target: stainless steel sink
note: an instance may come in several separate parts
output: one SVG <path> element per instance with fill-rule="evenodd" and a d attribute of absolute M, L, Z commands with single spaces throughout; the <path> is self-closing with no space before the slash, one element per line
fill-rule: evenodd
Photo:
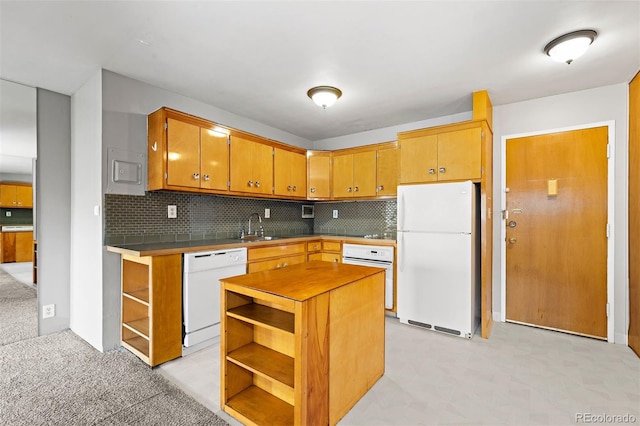
<path fill-rule="evenodd" d="M 238 238 L 238 239 L 242 241 L 251 242 L 267 241 L 276 240 L 282 237 L 274 236 L 262 236 L 250 235 L 246 235 Z"/>

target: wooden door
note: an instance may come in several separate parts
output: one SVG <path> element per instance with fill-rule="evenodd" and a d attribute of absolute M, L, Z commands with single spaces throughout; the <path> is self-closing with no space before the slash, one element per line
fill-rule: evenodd
<path fill-rule="evenodd" d="M 331 172 L 330 167 L 331 163 L 330 154 L 328 153 L 311 153 L 308 159 L 308 198 L 329 198 L 331 185 L 330 180 Z"/>
<path fill-rule="evenodd" d="M 26 232 L 16 232 L 15 243 L 15 262 L 31 262 L 33 259 L 33 232 L 30 231 Z"/>
<path fill-rule="evenodd" d="M 263 194 L 273 194 L 273 150 L 272 146 L 265 144 L 254 142 L 253 153 L 253 160 L 252 164 L 255 183 L 253 192 Z"/>
<path fill-rule="evenodd" d="M 307 174 L 306 167 L 306 155 L 299 153 L 291 152 L 291 161 L 290 165 L 291 169 L 292 196 L 306 198 L 307 186 L 306 178 Z"/>
<path fill-rule="evenodd" d="M 16 199 L 18 207 L 29 208 L 33 208 L 33 202 L 32 185 L 16 185 Z"/>
<path fill-rule="evenodd" d="M 340 155 L 333 155 L 333 161 L 332 178 L 333 184 L 333 198 L 345 198 L 353 196 L 353 154 L 342 154 Z"/>
<path fill-rule="evenodd" d="M 607 339 L 607 139 L 608 131 L 607 126 L 566 132 L 511 139 L 506 142 L 507 192 L 506 313 L 506 320 Z M 556 186 L 558 195 L 553 195 Z"/>
<path fill-rule="evenodd" d="M 397 195 L 398 173 L 398 149 L 394 147 L 392 148 L 379 149 L 377 152 L 377 196 L 390 196 Z"/>
<path fill-rule="evenodd" d="M 634 77 L 629 86 L 629 212 L 629 317 L 628 344 L 639 357 L 640 355 L 640 193 L 640 73 Z"/>
<path fill-rule="evenodd" d="M 200 137 L 200 153 L 201 187 L 207 189 L 228 190 L 229 168 L 228 135 L 213 130 L 201 128 Z"/>
<path fill-rule="evenodd" d="M 16 189 L 15 185 L 4 184 L 0 184 L 0 207 L 16 207 Z"/>
<path fill-rule="evenodd" d="M 238 192 L 252 192 L 254 183 L 252 166 L 253 156 L 253 142 L 237 136 L 232 135 L 230 141 L 230 190 Z"/>
<path fill-rule="evenodd" d="M 198 126 L 169 118 L 167 120 L 167 174 L 168 172 L 167 184 L 173 186 L 200 187 L 200 128 Z"/>
<path fill-rule="evenodd" d="M 16 261 L 16 232 L 0 232 L 0 238 L 2 238 L 1 242 L 2 246 L 0 263 L 8 263 Z"/>
<path fill-rule="evenodd" d="M 438 180 L 443 181 L 466 180 L 476 180 L 481 178 L 481 128 L 473 128 L 438 134 Z"/>
<path fill-rule="evenodd" d="M 290 196 L 292 188 L 291 180 L 292 152 L 276 147 L 274 150 L 274 194 L 277 195 Z"/>
<path fill-rule="evenodd" d="M 376 194 L 376 184 L 377 180 L 376 175 L 376 150 L 359 152 L 353 154 L 353 197 L 374 197 Z"/>
<path fill-rule="evenodd" d="M 413 137 L 399 140 L 400 148 L 400 183 L 421 183 L 437 181 L 438 135 L 428 135 L 430 136 Z"/>

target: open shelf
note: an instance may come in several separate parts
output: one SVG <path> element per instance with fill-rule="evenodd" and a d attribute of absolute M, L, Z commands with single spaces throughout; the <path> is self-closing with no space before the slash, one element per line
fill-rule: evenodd
<path fill-rule="evenodd" d="M 277 381 L 293 389 L 294 385 L 294 359 L 290 357 L 256 343 L 250 343 L 231 352 L 227 356 L 228 360 L 252 372 Z"/>
<path fill-rule="evenodd" d="M 126 292 L 122 293 L 124 294 L 122 295 L 140 303 L 142 303 L 148 306 L 149 304 L 149 291 L 148 287 L 143 289 Z"/>
<path fill-rule="evenodd" d="M 294 425 L 294 407 L 282 400 L 255 386 L 250 386 L 228 400 L 227 406 L 256 424 L 287 425 Z"/>
<path fill-rule="evenodd" d="M 149 317 L 145 317 L 140 319 L 132 321 L 123 322 L 123 326 L 127 328 L 140 336 L 149 339 Z"/>
<path fill-rule="evenodd" d="M 294 334 L 294 314 L 258 304 L 252 303 L 234 308 L 227 311 L 228 316 L 256 325 L 274 329 L 281 330 Z"/>
<path fill-rule="evenodd" d="M 123 339 L 122 344 L 141 358 L 145 358 L 148 363 L 149 355 L 149 340 L 139 336 Z"/>

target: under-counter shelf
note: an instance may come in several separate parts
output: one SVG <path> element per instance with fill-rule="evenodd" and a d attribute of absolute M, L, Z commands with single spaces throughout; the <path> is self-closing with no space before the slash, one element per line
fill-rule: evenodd
<path fill-rule="evenodd" d="M 294 359 L 288 356 L 253 342 L 229 353 L 227 357 L 228 360 L 252 372 L 277 381 L 293 389 L 294 383 Z"/>
<path fill-rule="evenodd" d="M 286 402 L 255 386 L 250 386 L 227 401 L 227 409 L 230 408 L 245 418 L 258 425 L 294 425 L 294 406 Z"/>
<path fill-rule="evenodd" d="M 149 318 L 145 317 L 137 320 L 125 322 L 124 321 L 122 325 L 137 334 L 148 339 L 149 335 Z"/>
<path fill-rule="evenodd" d="M 294 314 L 259 304 L 252 303 L 234 308 L 227 311 L 228 316 L 259 326 L 285 331 L 290 333 L 294 333 Z"/>
<path fill-rule="evenodd" d="M 147 307 L 149 304 L 149 291 L 148 287 L 143 289 L 134 291 L 124 292 L 123 291 L 123 296 L 138 302 L 146 305 Z"/>

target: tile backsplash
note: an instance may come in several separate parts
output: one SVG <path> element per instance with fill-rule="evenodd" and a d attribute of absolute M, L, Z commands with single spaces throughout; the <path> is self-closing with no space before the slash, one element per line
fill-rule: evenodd
<path fill-rule="evenodd" d="M 22 208 L 18 209 L 10 208 L 0 208 L 0 224 L 9 225 L 29 225 L 33 224 L 33 209 L 26 209 Z M 7 213 L 10 213 L 10 216 L 7 216 Z"/>
<path fill-rule="evenodd" d="M 230 238 L 237 238 L 242 228 L 246 229 L 249 216 L 255 212 L 264 217 L 265 207 L 271 210 L 271 218 L 262 220 L 266 235 L 286 235 L 318 233 L 331 233 L 347 235 L 381 234 L 392 231 L 395 236 L 396 220 L 396 200 L 382 201 L 335 202 L 315 202 L 315 219 L 301 219 L 301 205 L 314 203 L 306 201 L 290 201 L 242 198 L 154 191 L 141 196 L 105 194 L 104 208 L 105 222 L 105 244 L 128 244 L 147 242 Z M 167 205 L 177 205 L 177 218 L 167 219 Z M 332 209 L 339 209 L 339 219 L 332 219 Z"/>

